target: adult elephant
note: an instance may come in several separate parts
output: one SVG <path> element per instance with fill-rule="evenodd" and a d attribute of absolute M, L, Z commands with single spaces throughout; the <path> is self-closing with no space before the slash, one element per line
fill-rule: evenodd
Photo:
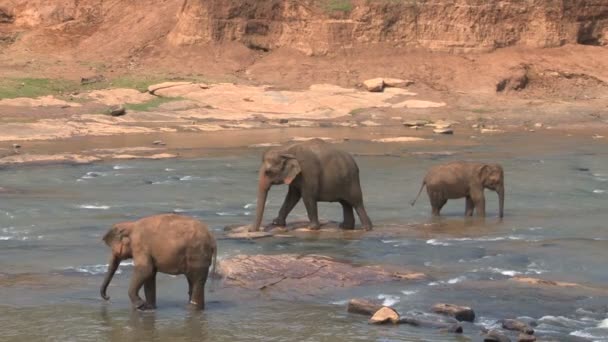
<path fill-rule="evenodd" d="M 498 194 L 499 200 L 499 217 L 502 218 L 504 214 L 504 197 L 505 193 L 504 182 L 504 172 L 502 166 L 498 164 L 490 164 L 458 161 L 434 166 L 427 173 L 418 194 L 411 204 L 413 206 L 426 184 L 427 191 L 432 207 L 432 215 L 439 216 L 440 211 L 448 199 L 466 198 L 466 203 L 465 216 L 472 216 L 474 209 L 479 217 L 486 217 L 485 204 L 484 189 L 494 190 Z"/>
<path fill-rule="evenodd" d="M 189 301 L 199 309 L 204 309 L 204 288 L 212 261 L 215 269 L 217 248 L 215 239 L 205 224 L 191 217 L 172 214 L 162 214 L 147 217 L 134 221 L 124 222 L 115 224 L 104 236 L 103 241 L 111 248 L 112 253 L 107 272 L 100 289 L 101 297 L 106 300 L 110 299 L 106 293 L 108 287 L 121 261 L 127 259 L 133 259 L 134 269 L 128 292 L 131 301 L 134 307 L 142 310 L 156 308 L 156 273 L 160 272 L 174 275 L 184 274 L 188 280 L 189 290 Z M 143 285 L 146 299 L 142 300 L 138 293 Z"/>
<path fill-rule="evenodd" d="M 341 227 L 354 230 L 355 222 L 353 208 L 356 210 L 364 230 L 372 230 L 372 223 L 368 216 L 364 207 L 359 177 L 359 169 L 353 157 L 348 153 L 340 150 L 320 139 L 314 139 L 305 142 L 290 144 L 280 147 L 267 150 L 263 155 L 259 176 L 256 217 L 255 222 L 250 230 L 258 231 L 262 221 L 267 195 L 271 185 L 284 184 L 290 185 L 288 191 L 277 218 L 273 219 L 273 224 L 285 226 L 288 215 L 302 197 L 310 223 L 310 228 L 319 230 L 320 226 L 318 217 L 317 202 L 339 202 L 343 209 L 343 220 Z"/>

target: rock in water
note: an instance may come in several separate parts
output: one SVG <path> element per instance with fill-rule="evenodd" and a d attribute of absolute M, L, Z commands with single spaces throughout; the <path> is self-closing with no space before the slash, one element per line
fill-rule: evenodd
<path fill-rule="evenodd" d="M 455 305 L 451 304 L 440 303 L 435 305 L 431 308 L 433 312 L 442 314 L 447 315 L 453 317 L 459 321 L 466 321 L 473 322 L 475 318 L 475 314 L 473 310 L 469 307 Z"/>
<path fill-rule="evenodd" d="M 484 334 L 483 341 L 486 342 L 511 342 L 511 340 L 507 336 L 496 330 L 490 330 L 485 336 Z"/>
<path fill-rule="evenodd" d="M 453 134 L 453 129 L 451 128 L 438 128 L 433 130 L 433 132 L 437 134 Z"/>
<path fill-rule="evenodd" d="M 373 79 L 370 79 L 363 82 L 363 83 L 368 91 L 373 92 L 382 92 L 384 87 L 384 82 L 382 78 L 377 78 Z"/>
<path fill-rule="evenodd" d="M 530 335 L 534 334 L 534 329 L 531 327 L 526 323 L 518 320 L 512 319 L 505 319 L 501 321 L 502 326 L 504 329 L 518 331 L 522 333 Z"/>
<path fill-rule="evenodd" d="M 356 298 L 350 300 L 348 304 L 347 311 L 350 313 L 354 313 L 368 315 L 372 315 L 384 306 L 378 302 L 375 302 L 368 300 L 360 298 Z"/>
<path fill-rule="evenodd" d="M 534 342 L 536 341 L 536 337 L 533 335 L 523 333 L 518 336 L 518 342 Z"/>
<path fill-rule="evenodd" d="M 391 323 L 395 324 L 399 323 L 400 315 L 393 309 L 389 307 L 384 306 L 374 313 L 374 315 L 370 318 L 369 322 L 373 324 L 378 324 Z"/>

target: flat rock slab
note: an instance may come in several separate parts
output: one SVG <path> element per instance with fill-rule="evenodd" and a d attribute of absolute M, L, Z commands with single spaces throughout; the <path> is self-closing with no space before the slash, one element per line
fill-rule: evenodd
<path fill-rule="evenodd" d="M 315 255 L 281 254 L 277 255 L 238 255 L 221 261 L 218 266 L 218 273 L 224 277 L 226 286 L 235 286 L 255 290 L 268 290 L 298 294 L 310 295 L 341 288 L 393 281 L 399 281 L 408 280 L 413 281 L 426 279 L 426 274 L 400 269 L 391 269 L 379 266 L 358 266 L 342 262 L 327 256 Z"/>
<path fill-rule="evenodd" d="M 259 232 L 249 232 L 250 225 L 231 225 L 224 228 L 226 233 L 225 237 L 231 239 L 254 239 L 273 236 L 279 238 L 289 237 L 306 238 L 335 238 L 356 239 L 361 237 L 365 234 L 369 232 L 359 227 L 353 230 L 349 229 L 343 229 L 339 227 L 339 223 L 328 221 L 321 221 L 321 225 L 320 229 L 310 229 L 308 221 L 296 221 L 287 224 L 287 226 L 266 225 L 261 227 Z"/>

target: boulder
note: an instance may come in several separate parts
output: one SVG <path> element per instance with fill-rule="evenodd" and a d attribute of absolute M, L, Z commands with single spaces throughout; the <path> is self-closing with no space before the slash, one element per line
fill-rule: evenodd
<path fill-rule="evenodd" d="M 528 71 L 526 67 L 520 67 L 511 69 L 509 74 L 499 81 L 496 85 L 496 92 L 501 92 L 518 91 L 524 89 L 527 85 L 529 81 L 528 75 Z"/>
<path fill-rule="evenodd" d="M 397 311 L 390 307 L 384 306 L 374 313 L 374 315 L 370 318 L 369 322 L 372 324 L 382 324 L 389 323 L 398 324 L 399 322 L 400 316 Z"/>
<path fill-rule="evenodd" d="M 114 106 L 110 108 L 110 110 L 109 114 L 112 116 L 121 116 L 126 114 L 126 110 L 124 106 L 120 105 L 116 106 Z"/>
<path fill-rule="evenodd" d="M 423 273 L 409 272 L 403 269 L 395 270 L 377 266 L 358 266 L 342 262 L 326 256 L 317 255 L 279 254 L 277 255 L 239 255 L 220 261 L 218 267 L 218 273 L 224 277 L 226 286 L 234 286 L 256 290 L 270 290 L 287 292 L 297 294 L 314 294 L 333 289 L 393 281 L 408 280 L 421 280 L 427 278 Z"/>
<path fill-rule="evenodd" d="M 414 81 L 394 78 L 384 78 L 383 81 L 385 87 L 396 87 L 401 88 L 406 87 L 414 83 Z"/>
<path fill-rule="evenodd" d="M 454 305 L 454 304 L 439 303 L 432 306 L 432 311 L 436 313 L 442 314 L 453 317 L 459 321 L 466 321 L 473 322 L 475 318 L 475 313 L 470 307 Z"/>
<path fill-rule="evenodd" d="M 525 322 L 514 319 L 502 319 L 501 324 L 504 329 L 518 331 L 522 333 L 530 335 L 534 334 L 534 329 L 531 327 L 526 323 Z"/>
<path fill-rule="evenodd" d="M 347 307 L 347 311 L 350 313 L 362 314 L 367 315 L 372 315 L 383 307 L 381 303 L 377 301 L 373 301 L 361 298 L 355 298 L 350 300 Z"/>
<path fill-rule="evenodd" d="M 384 88 L 384 80 L 381 78 L 373 78 L 375 79 L 370 79 L 363 82 L 364 85 L 368 91 L 373 92 L 382 92 Z"/>

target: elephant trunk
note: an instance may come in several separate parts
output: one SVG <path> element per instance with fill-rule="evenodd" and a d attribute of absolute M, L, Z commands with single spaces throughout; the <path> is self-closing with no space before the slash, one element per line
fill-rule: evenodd
<path fill-rule="evenodd" d="M 103 282 L 100 289 L 100 293 L 101 297 L 105 300 L 109 300 L 111 298 L 106 294 L 107 288 L 113 277 L 120 263 L 120 258 L 116 256 L 112 256 L 112 257 L 108 266 L 108 269 Z"/>
<path fill-rule="evenodd" d="M 499 217 L 502 218 L 503 218 L 504 214 L 504 198 L 505 194 L 504 185 L 502 185 L 497 189 L 497 193 L 499 197 Z"/>
<path fill-rule="evenodd" d="M 259 173 L 259 177 L 258 190 L 256 212 L 256 217 L 254 225 L 250 231 L 258 231 L 260 227 L 262 221 L 267 195 L 271 185 L 270 179 L 265 175 L 265 171 L 263 167 L 261 167 Z"/>

